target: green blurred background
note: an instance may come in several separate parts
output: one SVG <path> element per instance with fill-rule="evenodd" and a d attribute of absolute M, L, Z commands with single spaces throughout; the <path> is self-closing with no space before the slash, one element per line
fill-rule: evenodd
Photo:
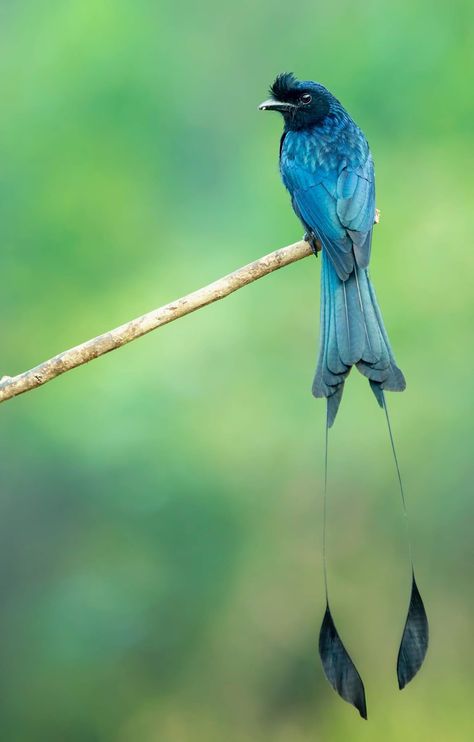
<path fill-rule="evenodd" d="M 0 408 L 0 737 L 9 742 L 242 742 L 472 740 L 472 588 L 473 347 L 472 148 L 473 103 L 471 79 L 474 14 L 471 0 L 435 5 L 430 1 L 253 3 L 57 0 L 0 3 L 0 220 L 1 374 L 15 374 L 58 352 L 204 284 L 265 253 L 299 239 L 302 233 L 277 174 L 280 117 L 256 112 L 275 74 L 286 69 L 324 83 L 341 99 L 368 136 L 375 156 L 381 224 L 376 231 L 371 269 L 396 353 L 409 383 L 406 393 L 388 397 L 409 503 L 419 583 L 431 622 L 431 646 L 423 671 L 401 695 L 396 687 L 395 660 L 409 596 L 409 569 L 399 495 L 383 416 L 361 375 L 352 373 L 330 441 L 329 570 L 336 621 L 367 686 L 369 723 L 336 696 L 323 677 L 317 653 L 317 636 L 324 607 L 320 540 L 324 405 L 309 394 L 319 333 L 319 263 L 304 259 L 212 306 Z"/>

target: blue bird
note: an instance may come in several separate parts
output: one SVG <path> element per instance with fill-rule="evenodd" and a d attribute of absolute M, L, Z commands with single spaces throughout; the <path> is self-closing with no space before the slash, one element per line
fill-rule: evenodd
<path fill-rule="evenodd" d="M 328 457 L 328 430 L 334 422 L 341 400 L 346 379 L 354 364 L 368 380 L 378 403 L 384 410 L 400 489 L 403 511 L 407 514 L 403 487 L 384 392 L 405 390 L 405 379 L 395 360 L 368 272 L 374 222 L 376 217 L 374 166 L 368 143 L 364 135 L 337 99 L 320 83 L 297 80 L 292 73 L 283 73 L 277 77 L 270 90 L 271 98 L 260 105 L 259 109 L 279 111 L 284 117 L 284 130 L 280 144 L 280 169 L 283 182 L 290 194 L 293 208 L 306 230 L 305 237 L 316 255 L 320 247 L 322 254 L 321 291 L 321 323 L 319 357 L 312 389 L 314 396 L 327 398 L 322 553 L 326 608 L 319 636 L 319 653 L 328 680 L 341 697 L 355 706 L 363 718 L 367 718 L 366 696 L 363 682 L 337 631 L 329 605 L 326 559 L 326 512 Z M 415 578 L 409 540 L 410 559 L 412 568 L 410 601 L 397 660 L 397 676 L 400 689 L 404 688 L 420 669 L 427 651 L 429 630 L 427 617 Z"/>
<path fill-rule="evenodd" d="M 337 99 L 321 84 L 310 81 L 298 81 L 292 73 L 283 73 L 277 77 L 270 90 L 271 98 L 260 105 L 259 109 L 279 111 L 284 117 L 284 130 L 280 144 L 280 171 L 285 186 L 290 194 L 293 208 L 306 230 L 305 236 L 316 255 L 318 242 L 322 249 L 321 296 L 321 324 L 319 358 L 312 388 L 313 396 L 327 398 L 327 425 L 331 427 L 338 411 L 346 379 L 353 365 L 367 378 L 380 406 L 384 407 L 383 390 L 398 391 L 405 389 L 405 379 L 395 360 L 368 272 L 375 215 L 375 189 L 374 166 L 368 143 L 364 135 Z"/>

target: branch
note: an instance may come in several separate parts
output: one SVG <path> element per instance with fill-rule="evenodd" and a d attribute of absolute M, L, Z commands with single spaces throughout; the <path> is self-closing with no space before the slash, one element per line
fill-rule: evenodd
<path fill-rule="evenodd" d="M 164 325 L 225 297 L 246 285 L 276 270 L 308 256 L 312 254 L 308 243 L 301 241 L 275 251 L 196 291 L 130 321 L 112 330 L 63 352 L 27 371 L 14 377 L 4 376 L 0 381 L 0 403 L 36 388 L 71 370 L 122 346 Z"/>

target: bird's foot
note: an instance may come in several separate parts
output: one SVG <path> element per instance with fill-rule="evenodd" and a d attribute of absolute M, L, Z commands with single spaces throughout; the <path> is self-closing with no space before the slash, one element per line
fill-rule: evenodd
<path fill-rule="evenodd" d="M 318 253 L 321 249 L 321 247 L 319 242 L 312 232 L 305 232 L 304 237 L 303 235 L 303 240 L 309 244 L 314 255 L 317 257 Z"/>

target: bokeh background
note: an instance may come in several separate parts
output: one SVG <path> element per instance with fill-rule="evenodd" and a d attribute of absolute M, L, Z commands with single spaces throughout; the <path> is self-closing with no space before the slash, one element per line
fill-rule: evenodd
<path fill-rule="evenodd" d="M 431 646 L 423 671 L 401 695 L 396 686 L 395 661 L 409 597 L 410 575 L 399 495 L 383 416 L 362 377 L 352 373 L 330 441 L 329 566 L 334 615 L 367 686 L 369 723 L 338 699 L 323 677 L 317 653 L 317 636 L 324 607 L 320 532 L 325 405 L 309 394 L 318 341 L 319 263 L 304 259 L 214 305 L 0 408 L 0 714 L 3 739 L 13 742 L 254 742 L 472 740 L 472 591 L 473 365 L 472 121 L 473 6 L 471 0 L 366 2 L 236 3 L 127 0 L 13 1 L 0 3 L 0 276 L 1 374 L 15 374 L 62 350 L 166 302 L 302 236 L 277 172 L 280 117 L 256 112 L 275 74 L 286 69 L 323 82 L 343 101 L 369 138 L 375 156 L 381 223 L 376 232 L 371 269 L 397 356 L 409 382 L 406 393 L 388 397 L 407 491 L 419 583 L 431 621 Z"/>

